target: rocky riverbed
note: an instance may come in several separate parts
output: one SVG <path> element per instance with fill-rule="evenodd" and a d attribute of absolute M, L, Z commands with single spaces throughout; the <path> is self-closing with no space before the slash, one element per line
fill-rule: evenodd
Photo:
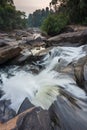
<path fill-rule="evenodd" d="M 85 28 L 77 29 L 74 27 L 72 32 L 69 30 L 62 33 L 57 36 L 51 38 L 42 32 L 38 29 L 16 30 L 12 32 L 6 33 L 0 33 L 0 130 L 13 130 L 11 129 L 18 130 L 87 130 L 87 30 L 85 26 Z"/>

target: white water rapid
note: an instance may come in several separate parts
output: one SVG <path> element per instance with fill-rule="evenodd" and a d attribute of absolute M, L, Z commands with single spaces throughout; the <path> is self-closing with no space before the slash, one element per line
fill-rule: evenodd
<path fill-rule="evenodd" d="M 34 105 L 39 106 L 40 106 L 45 109 L 48 109 L 53 102 L 59 94 L 59 88 L 61 87 L 72 93 L 74 95 L 79 98 L 86 98 L 86 95 L 84 91 L 77 86 L 75 81 L 68 75 L 63 74 L 55 71 L 55 69 L 53 69 L 57 66 L 60 70 L 60 67 L 64 67 L 66 66 L 73 61 L 74 62 L 75 62 L 80 58 L 86 55 L 86 52 L 82 50 L 84 46 L 80 46 L 82 47 L 54 47 L 43 59 L 41 64 L 45 66 L 45 69 L 38 74 L 36 75 L 22 70 L 18 71 L 16 70 L 18 69 L 14 69 L 12 72 L 14 76 L 13 76 L 9 78 L 5 75 L 7 74 L 3 72 L 1 74 L 1 78 L 3 82 L 0 87 L 4 92 L 5 93 L 2 97 L 1 100 L 4 99 L 11 99 L 12 105 L 11 103 L 11 107 L 17 111 L 18 111 L 19 108 L 21 104 L 26 97 L 30 98 L 29 99 Z M 11 71 L 10 68 L 9 70 Z"/>

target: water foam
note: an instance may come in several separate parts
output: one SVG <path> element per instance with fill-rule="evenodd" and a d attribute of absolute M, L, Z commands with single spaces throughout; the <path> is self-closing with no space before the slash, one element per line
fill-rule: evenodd
<path fill-rule="evenodd" d="M 43 59 L 43 63 L 45 64 L 46 69 L 45 69 L 37 75 L 31 74 L 22 70 L 18 71 L 15 70 L 14 74 L 15 76 L 9 78 L 9 79 L 4 75 L 6 74 L 1 75 L 3 80 L 3 85 L 1 86 L 3 90 L 5 93 L 1 100 L 4 99 L 11 99 L 12 105 L 11 103 L 11 107 L 17 111 L 25 98 L 28 97 L 31 102 L 37 106 L 40 106 L 45 109 L 48 109 L 52 103 L 56 98 L 56 97 L 59 93 L 59 88 L 61 87 L 72 93 L 74 95 L 79 98 L 86 98 L 86 95 L 84 91 L 77 86 L 75 81 L 70 77 L 67 75 L 62 74 L 55 71 L 53 69 L 58 62 L 58 59 L 62 58 L 64 62 L 66 61 L 66 65 L 71 62 L 74 61 L 75 61 L 81 57 L 82 57 L 86 54 L 83 52 L 82 51 L 82 47 L 75 48 L 73 47 L 58 47 L 51 50 L 51 54 L 47 54 L 47 56 Z"/>

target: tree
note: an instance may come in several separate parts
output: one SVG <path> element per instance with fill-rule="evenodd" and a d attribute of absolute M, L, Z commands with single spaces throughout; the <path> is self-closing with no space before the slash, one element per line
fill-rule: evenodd
<path fill-rule="evenodd" d="M 56 8 L 55 9 L 56 13 L 58 10 L 58 14 L 61 10 L 61 13 L 63 11 L 64 13 L 64 11 L 68 14 L 70 18 L 70 22 L 76 22 L 74 23 L 83 22 L 87 17 L 87 0 L 52 0 L 51 2 L 51 6 L 54 6 L 54 4 Z M 57 4 L 59 3 L 60 3 L 58 7 Z"/>
<path fill-rule="evenodd" d="M 52 0 L 50 3 L 50 8 L 52 8 L 53 6 L 54 10 L 54 15 L 52 15 L 48 16 L 46 20 L 44 21 L 42 25 L 42 29 L 47 32 L 47 34 L 51 35 L 55 35 L 61 32 L 62 29 L 68 24 L 72 24 L 72 23 L 76 24 L 80 23 L 78 24 L 83 24 L 87 25 L 87 0 Z"/>
<path fill-rule="evenodd" d="M 26 26 L 25 13 L 20 11 L 17 11 L 15 8 L 13 0 L 0 0 L 0 29 L 3 30 L 11 30 L 17 28 L 21 28 Z"/>
<path fill-rule="evenodd" d="M 29 26 L 32 27 L 40 27 L 45 18 L 47 18 L 47 17 L 50 13 L 50 11 L 48 7 L 45 8 L 47 9 L 41 9 L 43 10 L 39 9 L 33 12 L 33 14 L 29 14 L 28 21 Z"/>

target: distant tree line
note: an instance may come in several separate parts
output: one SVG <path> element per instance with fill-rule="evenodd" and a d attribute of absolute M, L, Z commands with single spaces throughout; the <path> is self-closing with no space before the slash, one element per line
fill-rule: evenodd
<path fill-rule="evenodd" d="M 25 27 L 26 25 L 25 13 L 20 11 L 17 11 L 14 5 L 14 4 L 13 0 L 0 0 L 0 30 L 10 30 L 14 29 L 21 28 Z"/>
<path fill-rule="evenodd" d="M 32 13 L 34 14 L 29 14 L 28 21 L 29 28 L 30 27 L 40 27 L 44 20 L 45 19 L 47 18 L 49 14 L 53 12 L 53 10 L 49 10 L 49 8 L 47 6 L 46 9 L 39 9 L 34 12 Z"/>
<path fill-rule="evenodd" d="M 68 24 L 76 24 L 87 25 L 87 0 L 51 0 L 50 5 L 49 3 L 50 7 L 50 10 L 52 7 L 52 10 L 53 8 L 55 13 L 51 15 L 49 15 L 45 21 L 44 21 L 42 25 L 42 29 L 48 33 L 50 35 L 55 35 L 59 33 L 60 33 L 61 30 Z"/>

